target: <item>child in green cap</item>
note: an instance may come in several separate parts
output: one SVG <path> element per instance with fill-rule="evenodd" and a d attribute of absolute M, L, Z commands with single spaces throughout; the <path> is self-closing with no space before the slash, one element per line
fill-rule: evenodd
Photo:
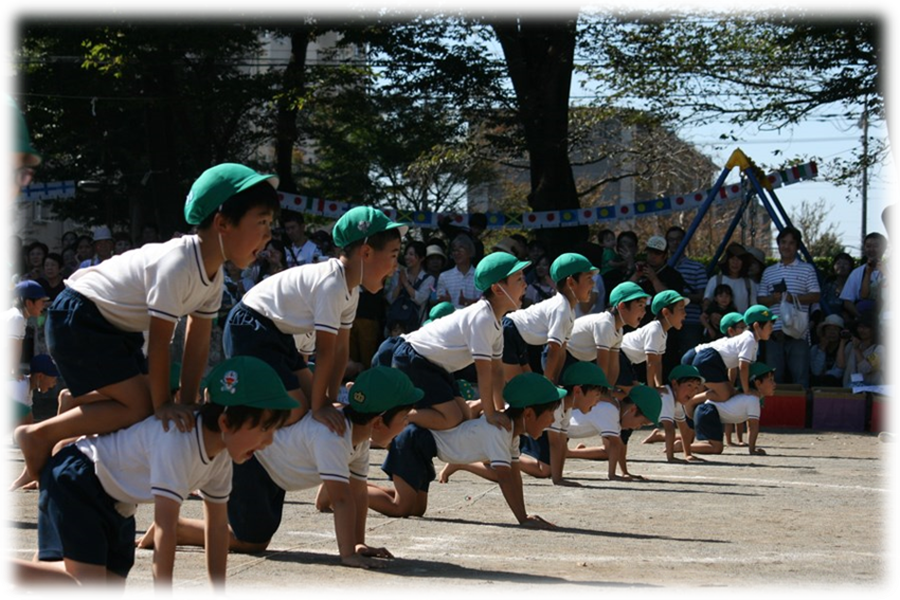
<path fill-rule="evenodd" d="M 262 175 L 243 165 L 226 163 L 208 169 L 195 181 L 184 205 L 186 222 L 197 226 L 198 233 L 144 246 L 73 273 L 47 312 L 47 343 L 50 351 L 77 407 L 43 422 L 18 428 L 14 436 L 25 457 L 26 471 L 17 484 L 38 476 L 54 445 L 60 440 L 84 434 L 111 432 L 140 421 L 155 412 L 167 428 L 169 419 L 182 431 L 193 427 L 193 404 L 197 402 L 200 381 L 207 364 L 211 329 L 221 302 L 224 277 L 222 265 L 227 260 L 242 268 L 249 266 L 271 237 L 270 226 L 279 208 L 276 176 Z M 170 344 L 177 321 L 187 315 L 187 332 L 184 343 L 180 404 L 173 401 L 169 386 Z M 147 356 L 142 350 L 147 334 Z"/>
<path fill-rule="evenodd" d="M 544 377 L 534 373 L 525 373 L 514 378 L 503 387 L 503 399 L 510 405 L 504 413 L 513 425 L 512 431 L 496 427 L 486 421 L 485 417 L 469 420 L 450 430 L 434 431 L 410 423 L 392 442 L 382 468 L 393 482 L 393 489 L 369 485 L 369 508 L 393 517 L 422 516 L 426 511 L 430 484 L 435 478 L 433 458 L 437 457 L 447 463 L 439 479 L 444 483 L 457 468 L 467 470 L 497 482 L 509 507 L 520 525 L 531 528 L 552 529 L 556 527 L 537 515 L 529 515 L 526 511 L 519 465 L 518 436 L 523 433 L 536 437 L 553 422 L 555 410 L 566 393 Z"/>
<path fill-rule="evenodd" d="M 565 347 L 569 340 L 575 319 L 575 304 L 589 302 L 594 285 L 592 275 L 598 271 L 586 257 L 576 253 L 564 253 L 554 260 L 550 268 L 550 275 L 559 293 L 552 297 L 523 309 L 510 312 L 502 319 L 504 338 L 503 367 L 505 379 L 509 380 L 517 374 L 532 371 L 529 365 L 530 347 L 546 347 L 546 363 L 542 372 L 554 383 L 558 380 L 565 358 Z"/>
<path fill-rule="evenodd" d="M 308 414 L 298 422 L 277 431 L 272 443 L 243 464 L 234 466 L 233 488 L 228 504 L 229 546 L 232 551 L 254 553 L 266 550 L 280 525 L 286 492 L 322 487 L 317 498 L 317 508 L 333 510 L 336 537 L 342 565 L 366 568 L 382 566 L 375 558 L 393 558 L 385 548 L 370 547 L 365 542 L 367 503 L 367 479 L 370 443 L 386 446 L 405 425 L 405 417 L 412 404 L 423 395 L 404 374 L 395 369 L 379 366 L 362 372 L 350 390 L 349 403 L 339 411 L 347 424 L 343 436 L 335 436 L 327 427 Z M 180 518 L 178 528 L 178 544 L 202 546 L 204 542 L 203 522 Z M 149 529 L 138 545 L 147 548 L 153 538 Z"/>
<path fill-rule="evenodd" d="M 288 423 L 296 422 L 308 411 L 338 435 L 344 435 L 345 419 L 332 405 L 338 398 L 343 376 L 348 362 L 350 333 L 356 314 L 361 285 L 372 294 L 381 290 L 386 277 L 396 270 L 402 236 L 409 227 L 391 221 L 382 211 L 372 207 L 358 206 L 350 210 L 338 219 L 333 228 L 334 244 L 343 251 L 340 257 L 287 269 L 265 279 L 249 290 L 230 312 L 224 329 L 223 344 L 226 356 L 248 355 L 260 358 L 275 368 L 290 395 L 302 403 Z M 315 335 L 316 369 L 311 373 L 295 342 L 295 336 Z"/>
<path fill-rule="evenodd" d="M 82 437 L 55 453 L 41 473 L 38 523 L 39 561 L 65 561 L 64 569 L 81 583 L 122 585 L 134 562 L 135 511 L 138 503 L 154 504 L 153 540 L 155 588 L 171 589 L 176 543 L 176 529 L 181 505 L 191 492 L 198 489 L 204 505 L 203 533 L 210 542 L 207 551 L 208 573 L 214 588 L 224 588 L 228 547 L 227 504 L 232 487 L 232 465 L 246 462 L 272 442 L 274 434 L 297 404 L 286 392 L 271 367 L 249 356 L 225 360 L 206 376 L 208 400 L 194 413 L 196 432 L 165 428 L 163 421 L 151 416 L 125 429 L 103 435 Z"/>
<path fill-rule="evenodd" d="M 651 301 L 651 312 L 656 318 L 638 329 L 624 335 L 621 346 L 620 376 L 617 385 L 621 388 L 626 388 L 644 379 L 648 386 L 659 387 L 664 384 L 663 357 L 666 351 L 667 334 L 673 328 L 677 330 L 682 327 L 686 315 L 685 308 L 690 301 L 674 290 L 666 290 L 656 294 Z"/>
<path fill-rule="evenodd" d="M 475 285 L 484 294 L 478 301 L 402 336 L 392 350 L 391 365 L 407 374 L 416 386 L 424 390 L 425 396 L 409 414 L 409 422 L 435 431 L 454 428 L 470 416 L 470 407 L 463 399 L 453 374 L 475 363 L 480 400 L 472 403 L 475 411 L 482 409 L 489 424 L 508 429 L 511 425 L 502 412 L 504 406 L 502 392 L 504 379 L 502 361 L 504 340 L 500 321 L 505 313 L 519 307 L 526 286 L 522 270 L 529 264 L 505 252 L 494 252 L 481 260 L 476 268 Z M 387 359 L 382 352 L 377 359 L 384 365 Z"/>
<path fill-rule="evenodd" d="M 662 406 L 659 422 L 662 426 L 662 431 L 658 428 L 654 430 L 641 442 L 645 444 L 661 441 L 665 441 L 665 451 L 668 462 L 697 462 L 699 458 L 693 456 L 689 447 L 690 442 L 693 438 L 693 433 L 686 420 L 684 405 L 690 403 L 694 396 L 702 390 L 705 381 L 698 370 L 693 365 L 678 365 L 669 373 L 669 384 L 656 389 L 662 400 Z M 689 444 L 684 447 L 684 461 L 675 457 L 676 424 L 682 440 L 687 439 Z"/>

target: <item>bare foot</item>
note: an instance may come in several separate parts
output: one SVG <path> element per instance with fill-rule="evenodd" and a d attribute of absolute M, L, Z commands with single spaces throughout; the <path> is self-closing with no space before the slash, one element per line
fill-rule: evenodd
<path fill-rule="evenodd" d="M 147 530 L 135 543 L 135 547 L 141 549 L 153 549 L 154 545 L 153 541 L 155 524 L 151 524 Z"/>
<path fill-rule="evenodd" d="M 448 483 L 450 476 L 458 470 L 458 466 L 451 464 L 446 464 L 439 474 L 439 483 Z"/>
<path fill-rule="evenodd" d="M 25 467 L 22 472 L 10 486 L 8 491 L 14 491 L 20 488 L 25 489 L 37 489 L 37 482 L 30 474 Z"/>
<path fill-rule="evenodd" d="M 50 456 L 53 444 L 44 444 L 34 433 L 34 425 L 23 425 L 16 428 L 14 432 L 14 438 L 17 445 L 21 451 L 25 462 L 26 468 L 31 477 L 26 481 L 22 481 L 21 486 L 28 482 L 37 480 L 41 470 Z"/>
<path fill-rule="evenodd" d="M 578 449 L 582 449 L 586 448 L 586 445 L 583 443 L 578 443 L 575 448 Z"/>

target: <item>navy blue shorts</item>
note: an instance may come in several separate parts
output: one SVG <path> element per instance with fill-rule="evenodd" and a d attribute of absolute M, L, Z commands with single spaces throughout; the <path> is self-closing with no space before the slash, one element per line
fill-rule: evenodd
<path fill-rule="evenodd" d="M 456 378 L 441 367 L 431 362 L 416 352 L 412 345 L 404 340 L 395 347 L 391 366 L 400 370 L 408 376 L 415 387 L 422 389 L 424 393 L 423 399 L 415 404 L 415 408 L 426 408 L 453 400 L 457 397 L 462 397 Z"/>
<path fill-rule="evenodd" d="M 728 370 L 718 351 L 712 348 L 704 348 L 694 356 L 692 363 L 698 370 L 707 382 L 716 383 L 720 383 L 729 381 L 728 374 Z"/>
<path fill-rule="evenodd" d="M 624 351 L 619 351 L 619 374 L 615 384 L 617 386 L 633 386 L 635 381 L 643 382 L 646 381 L 646 361 L 641 363 L 635 364 L 631 363 Z"/>
<path fill-rule="evenodd" d="M 66 385 L 75 397 L 148 373 L 147 360 L 143 353 L 144 337 L 141 332 L 125 332 L 111 324 L 99 311 L 94 302 L 67 286 L 57 297 L 47 311 L 46 338 L 49 351 Z"/>
<path fill-rule="evenodd" d="M 684 353 L 681 359 L 681 364 L 688 365 L 692 365 L 693 361 L 697 354 L 696 350 L 697 349 L 693 348 Z"/>
<path fill-rule="evenodd" d="M 393 480 L 393 476 L 398 476 L 415 490 L 428 493 L 430 482 L 436 479 L 436 475 L 433 460 L 437 455 L 437 446 L 431 431 L 414 425 L 410 424 L 393 439 L 389 447 L 387 455 L 381 469 Z"/>
<path fill-rule="evenodd" d="M 550 449 L 548 432 L 545 430 L 539 438 L 535 439 L 526 434 L 519 435 L 519 443 L 520 453 L 527 455 L 545 464 L 550 464 Z"/>
<path fill-rule="evenodd" d="M 372 358 L 370 367 L 382 366 L 387 367 L 391 367 L 393 359 L 393 355 L 395 348 L 404 340 L 398 336 L 396 337 L 388 337 L 381 343 Z"/>
<path fill-rule="evenodd" d="M 115 508 L 116 501 L 105 492 L 95 473 L 95 464 L 74 445 L 68 445 L 51 458 L 41 473 L 38 506 L 38 525 L 39 561 L 58 561 L 66 558 L 83 563 L 101 566 L 125 579 L 134 563 L 135 551 L 135 517 L 123 517 Z"/>
<path fill-rule="evenodd" d="M 724 438 L 724 429 L 718 412 L 713 403 L 705 403 L 698 405 L 695 409 L 693 419 L 697 440 L 714 440 L 721 443 Z"/>
<path fill-rule="evenodd" d="M 503 317 L 502 321 L 504 344 L 503 349 L 502 362 L 505 364 L 525 366 L 529 364 L 529 346 L 522 337 L 514 322 L 507 317 Z"/>
<path fill-rule="evenodd" d="M 273 481 L 265 469 L 254 456 L 241 464 L 233 464 L 232 489 L 227 506 L 229 522 L 236 538 L 241 541 L 251 543 L 265 543 L 271 540 L 281 523 L 286 492 Z"/>
<path fill-rule="evenodd" d="M 229 312 L 223 333 L 223 347 L 226 358 L 245 355 L 259 358 L 271 366 L 278 374 L 287 391 L 293 391 L 300 387 L 299 379 L 295 372 L 307 368 L 306 361 L 297 349 L 293 336 L 280 331 L 271 320 L 239 301 Z"/>

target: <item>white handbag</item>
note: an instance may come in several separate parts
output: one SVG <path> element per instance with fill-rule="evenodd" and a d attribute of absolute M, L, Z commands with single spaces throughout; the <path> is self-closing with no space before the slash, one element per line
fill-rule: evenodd
<path fill-rule="evenodd" d="M 809 326 L 809 314 L 801 310 L 800 304 L 795 294 L 791 294 L 791 300 L 786 300 L 786 293 L 781 300 L 779 315 L 784 334 L 796 339 L 804 338 Z"/>

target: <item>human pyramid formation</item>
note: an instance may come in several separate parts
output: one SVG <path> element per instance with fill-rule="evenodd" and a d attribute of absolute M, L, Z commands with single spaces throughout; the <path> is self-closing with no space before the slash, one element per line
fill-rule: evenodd
<path fill-rule="evenodd" d="M 670 289 L 650 296 L 632 281 L 613 288 L 608 311 L 575 318 L 574 305 L 589 300 L 596 268 L 582 254 L 562 253 L 549 268 L 559 294 L 521 310 L 526 262 L 499 250 L 478 262 L 474 281 L 483 298 L 454 312 L 439 304 L 421 329 L 383 342 L 370 367 L 355 379 L 345 404 L 337 403 L 348 358 L 348 341 L 362 287 L 374 294 L 396 268 L 405 227 L 371 207 L 355 207 L 337 221 L 332 234 L 342 256 L 285 270 L 257 283 L 229 313 L 223 339 L 226 358 L 205 377 L 211 327 L 221 302 L 224 261 L 245 269 L 271 238 L 271 226 L 278 213 L 277 178 L 237 164 L 222 164 L 205 171 L 191 187 L 184 214 L 197 233 L 136 249 L 74 273 L 47 313 L 47 344 L 71 397 L 71 408 L 48 420 L 18 427 L 14 433 L 27 467 L 14 486 L 39 481 L 38 560 L 56 563 L 81 583 L 123 583 L 134 562 L 136 504 L 154 504 L 154 522 L 136 544 L 152 550 L 156 586 L 171 586 L 177 544 L 205 545 L 209 576 L 215 588 L 224 585 L 227 553 L 265 550 L 280 524 L 286 492 L 318 487 L 316 507 L 334 512 L 337 547 L 344 565 L 369 568 L 393 557 L 388 550 L 365 544 L 367 509 L 396 517 L 425 514 L 430 484 L 463 469 L 497 482 L 519 525 L 550 530 L 556 526 L 526 510 L 521 473 L 550 478 L 557 485 L 579 485 L 563 476 L 566 458 L 608 459 L 609 479 L 642 479 L 628 471 L 626 445 L 631 430 L 650 424 L 661 427 L 646 440 L 662 439 L 669 462 L 696 461 L 695 454 L 722 452 L 724 424 L 748 422 L 750 454 L 766 454 L 757 446 L 761 399 L 774 391 L 773 369 L 756 360 L 758 342 L 769 338 L 775 316 L 761 304 L 721 318 L 723 338 L 693 349 L 666 375 L 661 369 L 668 331 L 681 328 L 688 300 Z M 180 317 L 188 317 L 180 380 L 170 384 L 170 338 Z M 367 483 L 370 445 L 388 449 L 383 469 L 394 485 L 386 488 Z M 180 518 L 180 504 L 195 490 L 204 501 L 204 521 Z M 307 364 L 297 347 L 297 339 L 315 335 L 315 365 Z M 529 347 L 545 347 L 544 375 L 529 371 Z M 603 437 L 603 446 L 568 448 L 568 438 Z M 463 383 L 452 374 L 474 364 L 477 380 Z M 437 476 L 434 456 L 447 464 Z M 640 326 L 649 305 L 653 318 Z"/>

